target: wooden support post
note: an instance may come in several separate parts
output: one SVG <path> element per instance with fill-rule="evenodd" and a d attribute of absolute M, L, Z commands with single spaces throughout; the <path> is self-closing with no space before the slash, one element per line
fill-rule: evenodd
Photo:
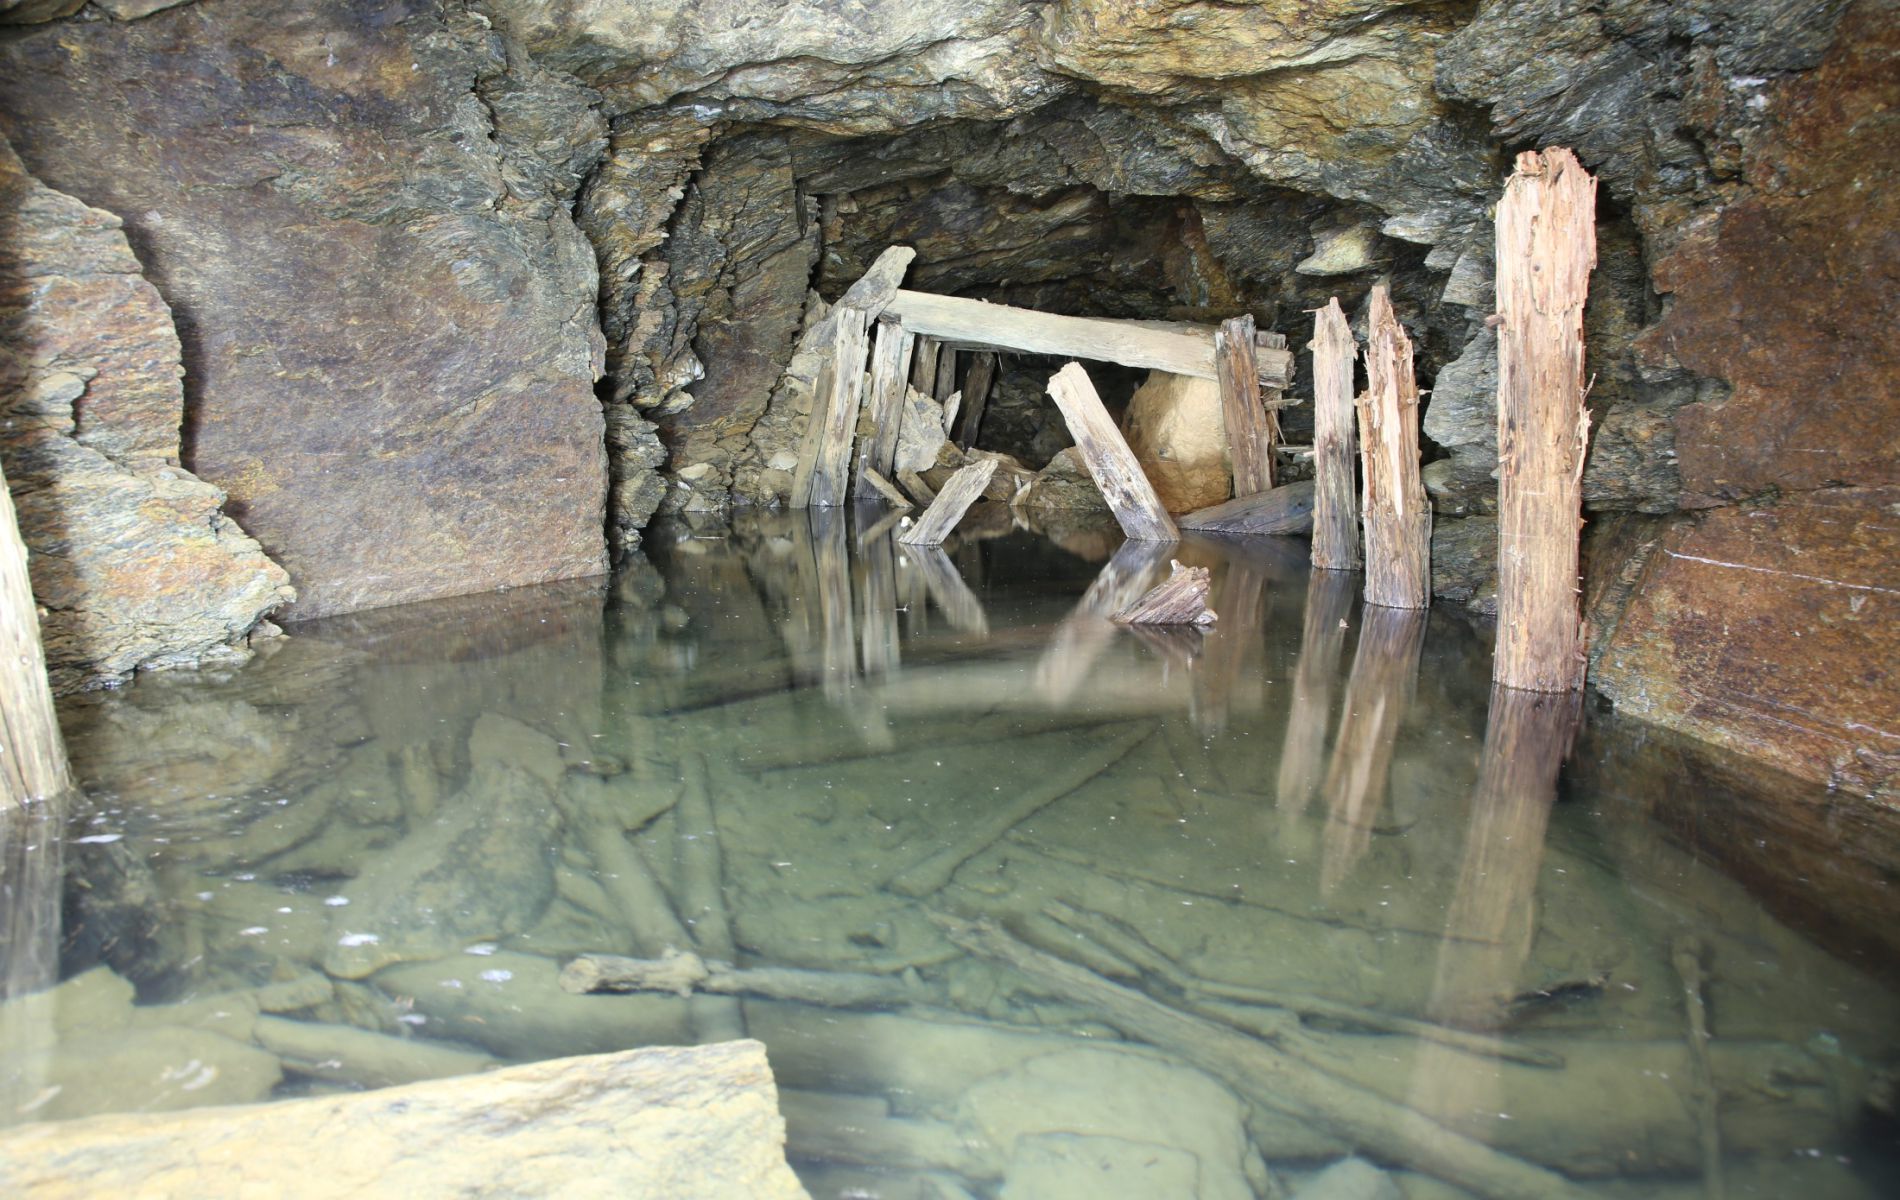
<path fill-rule="evenodd" d="M 850 452 L 861 402 L 868 327 L 886 308 L 916 252 L 906 247 L 889 247 L 863 276 L 850 287 L 824 319 L 814 324 L 801 341 L 800 352 L 823 348 L 823 364 L 814 382 L 814 394 L 790 496 L 791 507 L 835 507 L 846 502 L 851 470 Z"/>
<path fill-rule="evenodd" d="M 959 449 L 968 452 L 976 442 L 987 398 L 993 384 L 997 367 L 997 355 L 993 352 L 979 352 L 974 355 L 962 389 L 964 416 L 960 435 L 956 438 Z"/>
<path fill-rule="evenodd" d="M 1093 479 L 1129 539 L 1151 541 L 1179 541 L 1178 530 L 1101 401 L 1081 364 L 1070 362 L 1052 377 L 1047 389 L 1057 405 Z"/>
<path fill-rule="evenodd" d="M 71 788 L 71 778 L 47 677 L 34 597 L 28 573 L 26 548 L 17 529 L 14 507 L 4 477 L 0 473 L 0 810 L 15 810 L 33 802 L 56 799 Z"/>
<path fill-rule="evenodd" d="M 939 347 L 932 393 L 933 397 L 940 401 L 946 401 L 957 390 L 956 381 L 958 362 L 958 352 L 954 347 L 945 345 Z"/>
<path fill-rule="evenodd" d="M 1366 549 L 1366 601 L 1371 604 L 1399 608 L 1423 608 L 1429 606 L 1431 510 L 1420 476 L 1418 394 L 1413 372 L 1411 344 L 1395 316 L 1385 287 L 1373 288 L 1366 359 L 1369 387 L 1358 403 Z"/>
<path fill-rule="evenodd" d="M 1112 615 L 1111 620 L 1119 624 L 1144 625 L 1202 626 L 1213 623 L 1218 615 L 1208 604 L 1212 573 L 1205 567 L 1184 566 L 1175 559 L 1170 577 L 1131 604 Z"/>
<path fill-rule="evenodd" d="M 1273 487 L 1271 426 L 1261 399 L 1258 367 L 1256 362 L 1254 319 L 1249 313 L 1224 321 L 1215 334 L 1215 359 L 1231 468 L 1233 495 L 1237 498 L 1268 491 Z"/>
<path fill-rule="evenodd" d="M 911 388 L 926 394 L 932 394 L 935 386 L 938 359 L 942 344 L 934 337 L 918 336 L 915 343 L 909 378 Z"/>
<path fill-rule="evenodd" d="M 1567 148 L 1521 153 L 1496 213 L 1500 545 L 1495 683 L 1528 690 L 1555 692 L 1579 687 L 1583 681 L 1585 645 L 1578 600 L 1581 481 L 1588 435 L 1582 322 L 1590 274 L 1595 264 L 1594 207 L 1596 183 Z"/>
<path fill-rule="evenodd" d="M 891 475 L 905 406 L 908 372 L 916 338 L 893 319 L 881 318 L 877 324 L 871 360 L 871 392 L 869 402 L 872 435 L 859 449 L 855 495 L 863 497 L 874 491 L 883 492 L 868 477 L 871 473 L 887 481 Z"/>
<path fill-rule="evenodd" d="M 1314 439 L 1315 500 L 1311 561 L 1315 567 L 1337 570 L 1354 570 L 1360 565 L 1360 542 L 1353 448 L 1354 436 L 1353 367 L 1357 346 L 1337 297 L 1316 313 L 1314 338 L 1309 347 L 1313 352 L 1315 434 Z"/>
<path fill-rule="evenodd" d="M 961 468 L 953 474 L 914 526 L 898 535 L 898 542 L 908 545 L 940 545 L 987 486 L 997 466 L 995 459 L 980 459 Z"/>

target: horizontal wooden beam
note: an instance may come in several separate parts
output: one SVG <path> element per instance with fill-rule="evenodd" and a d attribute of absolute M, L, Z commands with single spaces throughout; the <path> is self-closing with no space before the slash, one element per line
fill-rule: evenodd
<path fill-rule="evenodd" d="M 1101 361 L 1215 380 L 1214 326 L 1067 316 L 966 298 L 898 289 L 885 311 L 899 319 L 907 331 L 947 342 L 1074 359 Z M 1260 348 L 1257 353 L 1261 384 L 1282 389 L 1290 385 L 1294 356 L 1284 349 Z"/>

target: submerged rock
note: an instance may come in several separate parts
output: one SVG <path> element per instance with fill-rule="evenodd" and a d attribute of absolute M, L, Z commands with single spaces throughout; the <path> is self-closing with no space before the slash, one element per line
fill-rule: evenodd
<path fill-rule="evenodd" d="M 373 1194 L 618 1197 L 632 1189 L 653 1200 L 807 1200 L 783 1158 L 784 1126 L 762 1044 L 748 1041 L 679 1049 L 651 1049 L 530 1064 L 475 1077 L 428 1082 L 381 1091 L 161 1116 L 143 1114 L 31 1126 L 0 1135 L 0 1191 L 49 1198 L 136 1194 L 265 1195 L 290 1198 L 347 1197 Z"/>

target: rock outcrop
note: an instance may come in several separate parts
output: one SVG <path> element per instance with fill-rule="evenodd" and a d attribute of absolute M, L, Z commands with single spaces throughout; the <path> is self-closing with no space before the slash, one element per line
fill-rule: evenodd
<path fill-rule="evenodd" d="M 533 1063 L 475 1076 L 250 1107 L 202 1109 L 168 1116 L 141 1114 L 26 1126 L 0 1134 L 0 1183 L 10 1196 L 41 1198 L 174 1193 L 318 1198 L 386 1194 L 621 1196 L 631 1187 L 652 1200 L 803 1200 L 808 1196 L 783 1159 L 784 1126 L 762 1044 L 746 1041 L 686 1048 L 656 1048 Z"/>
<path fill-rule="evenodd" d="M 239 656 L 243 639 L 264 615 L 293 598 L 284 573 L 221 508 L 225 495 L 180 466 L 181 351 L 170 310 L 144 276 L 116 217 L 38 183 L 0 137 L 0 456 L 26 544 L 50 678 L 57 692 L 115 683 L 139 669 L 195 664 L 208 656 Z"/>
<path fill-rule="evenodd" d="M 63 22 L 39 27 L 0 46 L 0 127 L 42 181 L 122 216 L 151 278 L 176 314 L 187 366 L 184 464 L 229 495 L 229 512 L 289 571 L 301 617 L 598 572 L 605 569 L 603 417 L 592 386 L 602 367 L 594 255 L 565 207 L 604 148 L 605 132 L 591 93 L 568 77 L 541 70 L 475 13 L 412 0 L 359 0 L 290 12 L 249 0 L 204 0 L 128 22 Z"/>

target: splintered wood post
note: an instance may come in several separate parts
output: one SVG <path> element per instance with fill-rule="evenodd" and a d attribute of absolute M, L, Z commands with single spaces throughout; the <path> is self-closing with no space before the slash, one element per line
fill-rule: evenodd
<path fill-rule="evenodd" d="M 957 350 L 950 346 L 940 346 L 936 363 L 936 371 L 932 392 L 933 398 L 944 402 L 956 389 L 956 379 L 959 355 Z"/>
<path fill-rule="evenodd" d="M 1596 183 L 1567 148 L 1522 153 L 1496 212 L 1498 355 L 1499 536 L 1498 617 L 1493 680 L 1506 686 L 1553 693 L 1581 686 L 1585 647 L 1578 598 L 1581 483 L 1588 433 L 1582 321 L 1590 274 L 1595 264 L 1594 207 Z"/>
<path fill-rule="evenodd" d="M 859 487 L 857 494 L 860 498 L 879 497 L 895 508 L 902 510 L 914 507 L 912 501 L 886 477 L 877 471 L 868 467 L 861 471 Z"/>
<path fill-rule="evenodd" d="M 823 366 L 817 371 L 810 412 L 790 494 L 791 507 L 837 506 L 846 502 L 851 471 L 850 452 L 861 402 L 869 323 L 877 319 L 893 297 L 916 252 L 908 247 L 889 247 L 844 294 L 826 317 L 812 326 L 801 340 L 800 352 L 823 347 Z"/>
<path fill-rule="evenodd" d="M 910 386 L 925 394 L 932 394 L 935 384 L 937 365 L 941 344 L 935 337 L 917 336 L 910 368 Z"/>
<path fill-rule="evenodd" d="M 1204 625 L 1213 623 L 1218 616 L 1208 605 L 1212 573 L 1205 567 L 1185 566 L 1175 559 L 1171 564 L 1171 577 L 1112 616 L 1110 620 L 1122 624 L 1182 625 Z"/>
<path fill-rule="evenodd" d="M 940 545 L 987 486 L 997 466 L 995 459 L 980 459 L 961 468 L 952 475 L 915 525 L 897 536 L 897 542 L 908 545 Z"/>
<path fill-rule="evenodd" d="M 855 494 L 862 497 L 873 491 L 884 492 L 868 477 L 873 474 L 887 481 L 892 471 L 905 406 L 909 360 L 914 350 L 915 336 L 905 331 L 900 323 L 887 317 L 878 320 L 871 359 L 871 392 L 869 400 L 871 436 L 859 449 Z"/>
<path fill-rule="evenodd" d="M 1337 297 L 1316 312 L 1314 337 L 1309 347 L 1313 352 L 1315 430 L 1313 452 L 1315 491 L 1311 561 L 1315 567 L 1334 570 L 1354 570 L 1360 565 L 1360 543 L 1353 446 L 1354 434 L 1353 367 L 1357 346 Z"/>
<path fill-rule="evenodd" d="M 1273 486 L 1272 467 L 1273 458 L 1271 424 L 1262 403 L 1255 347 L 1255 321 L 1249 313 L 1222 322 L 1215 335 L 1215 359 L 1231 468 L 1233 496 L 1243 497 L 1270 490 Z"/>
<path fill-rule="evenodd" d="M 14 508 L 4 477 L 0 473 L 0 813 L 25 807 L 29 803 L 57 798 L 71 787 L 71 778 L 48 681 L 35 604 L 28 573 L 26 548 L 19 534 Z"/>
<path fill-rule="evenodd" d="M 956 439 L 959 449 L 969 451 L 976 441 L 988 395 L 992 387 L 997 367 L 997 355 L 993 352 L 980 352 L 974 355 L 962 389 L 964 412 L 961 433 Z"/>
<path fill-rule="evenodd" d="M 1400 608 L 1423 608 L 1429 606 L 1431 512 L 1420 474 L 1418 394 L 1413 372 L 1411 343 L 1394 314 L 1386 287 L 1376 285 L 1372 291 L 1367 352 L 1368 391 L 1358 401 L 1366 550 L 1365 600 L 1370 604 Z"/>
<path fill-rule="evenodd" d="M 1057 405 L 1093 479 L 1128 539 L 1147 541 L 1179 541 L 1179 531 L 1101 401 L 1081 364 L 1069 362 L 1051 378 L 1047 389 Z"/>

